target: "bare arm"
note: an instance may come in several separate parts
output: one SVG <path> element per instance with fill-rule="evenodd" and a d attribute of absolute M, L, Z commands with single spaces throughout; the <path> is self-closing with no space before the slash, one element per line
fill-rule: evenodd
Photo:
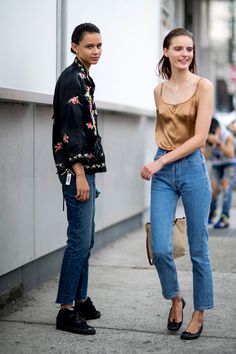
<path fill-rule="evenodd" d="M 193 137 L 189 139 L 184 143 L 180 146 L 174 150 L 163 156 L 159 159 L 147 165 L 142 169 L 141 173 L 141 177 L 149 181 L 152 175 L 161 169 L 167 164 L 171 163 L 188 155 L 192 153 L 198 149 L 204 146 L 207 138 L 211 121 L 212 116 L 213 102 L 213 86 L 208 80 L 204 79 L 200 81 L 199 92 L 199 101 L 198 110 L 195 127 L 195 133 Z"/>

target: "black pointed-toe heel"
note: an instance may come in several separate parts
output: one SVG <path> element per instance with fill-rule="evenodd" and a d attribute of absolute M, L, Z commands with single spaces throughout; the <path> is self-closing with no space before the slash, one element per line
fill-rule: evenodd
<path fill-rule="evenodd" d="M 183 298 L 181 299 L 182 301 L 182 321 L 180 322 L 176 322 L 175 320 L 171 321 L 170 319 L 172 307 L 171 308 L 169 313 L 168 320 L 167 329 L 170 331 L 178 331 L 182 325 L 183 321 L 183 310 L 185 306 L 186 303 L 185 302 Z"/>
<path fill-rule="evenodd" d="M 199 338 L 203 329 L 203 324 L 202 324 L 199 330 L 195 333 L 191 333 L 186 331 L 182 332 L 181 336 L 179 337 L 183 340 L 193 340 Z"/>

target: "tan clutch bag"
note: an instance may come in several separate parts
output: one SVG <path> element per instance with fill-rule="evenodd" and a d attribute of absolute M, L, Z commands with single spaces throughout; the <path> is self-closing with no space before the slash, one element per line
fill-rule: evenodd
<path fill-rule="evenodd" d="M 186 223 L 186 219 L 184 218 L 176 218 L 173 225 L 173 257 L 176 258 L 183 256 L 187 253 L 187 240 Z M 145 227 L 146 231 L 146 247 L 148 260 L 151 266 L 152 264 L 153 266 L 153 261 L 151 233 L 151 223 L 146 223 Z"/>

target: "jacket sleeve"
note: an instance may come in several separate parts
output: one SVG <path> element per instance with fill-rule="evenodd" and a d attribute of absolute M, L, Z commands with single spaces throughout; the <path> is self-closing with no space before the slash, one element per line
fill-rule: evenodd
<path fill-rule="evenodd" d="M 55 110 L 59 114 L 55 113 L 56 119 L 59 117 L 59 131 L 62 147 L 65 151 L 70 163 L 73 164 L 80 161 L 83 165 L 87 164 L 91 156 L 89 149 L 88 138 L 86 134 L 86 125 L 90 120 L 90 116 L 89 111 L 86 107 L 86 103 L 85 96 L 78 78 L 76 75 L 71 75 L 63 79 L 58 86 L 58 91 L 55 100 Z"/>

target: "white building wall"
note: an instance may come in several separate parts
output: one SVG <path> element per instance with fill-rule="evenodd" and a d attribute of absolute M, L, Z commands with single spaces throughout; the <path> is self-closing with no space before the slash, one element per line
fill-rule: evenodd
<path fill-rule="evenodd" d="M 103 55 L 98 65 L 90 70 L 97 85 L 96 98 L 98 100 L 150 109 L 154 106 L 151 92 L 157 81 L 155 73 L 156 66 L 159 55 L 158 51 L 160 44 L 159 32 L 160 20 L 160 0 L 92 0 L 86 2 L 79 0 L 61 0 L 63 13 L 61 14 L 64 20 L 63 27 L 65 32 L 64 43 L 61 43 L 65 67 L 73 61 L 73 56 L 70 52 L 70 42 L 73 29 L 81 22 L 92 22 L 100 28 L 103 40 Z M 10 88 L 49 94 L 53 94 L 56 79 L 57 27 L 57 0 L 0 0 L 0 26 L 1 52 L 5 54 L 0 56 L 0 87 Z"/>
<path fill-rule="evenodd" d="M 82 1 L 63 1 L 63 26 L 67 39 L 62 45 L 68 66 L 74 58 L 70 53 L 70 37 L 75 25 L 85 21 L 94 22 L 101 30 L 104 46 L 101 62 L 90 72 L 96 83 L 96 98 L 100 115 L 99 125 L 107 158 L 108 172 L 97 176 L 97 180 L 102 192 L 97 204 L 96 229 L 98 231 L 141 213 L 149 204 L 149 183 L 141 180 L 140 171 L 143 163 L 152 159 L 155 151 L 154 132 L 154 110 L 153 89 L 157 82 L 156 65 L 160 55 L 160 19 L 159 0 L 121 0 L 117 1 L 91 0 L 86 4 Z M 17 103 L 4 99 L 7 95 L 0 97 L 0 151 L 2 152 L 0 162 L 0 276 L 64 246 L 66 241 L 66 215 L 62 210 L 62 195 L 51 152 L 52 107 L 46 104 L 22 103 L 21 99 L 14 99 Z M 0 25 L 1 47 L 0 66 L 0 88 L 11 89 L 52 94 L 55 84 L 58 59 L 58 39 L 61 33 L 56 33 L 57 23 L 57 8 L 62 1 L 50 0 L 0 0 Z M 18 97 L 27 97 L 27 92 L 21 92 Z M 101 109 L 107 104 L 111 109 Z"/>
<path fill-rule="evenodd" d="M 52 93 L 54 89 L 56 74 L 56 17 L 57 13 L 56 8 L 57 0 L 0 0 L 0 40 L 1 44 L 0 67 L 0 87 L 44 93 Z"/>

